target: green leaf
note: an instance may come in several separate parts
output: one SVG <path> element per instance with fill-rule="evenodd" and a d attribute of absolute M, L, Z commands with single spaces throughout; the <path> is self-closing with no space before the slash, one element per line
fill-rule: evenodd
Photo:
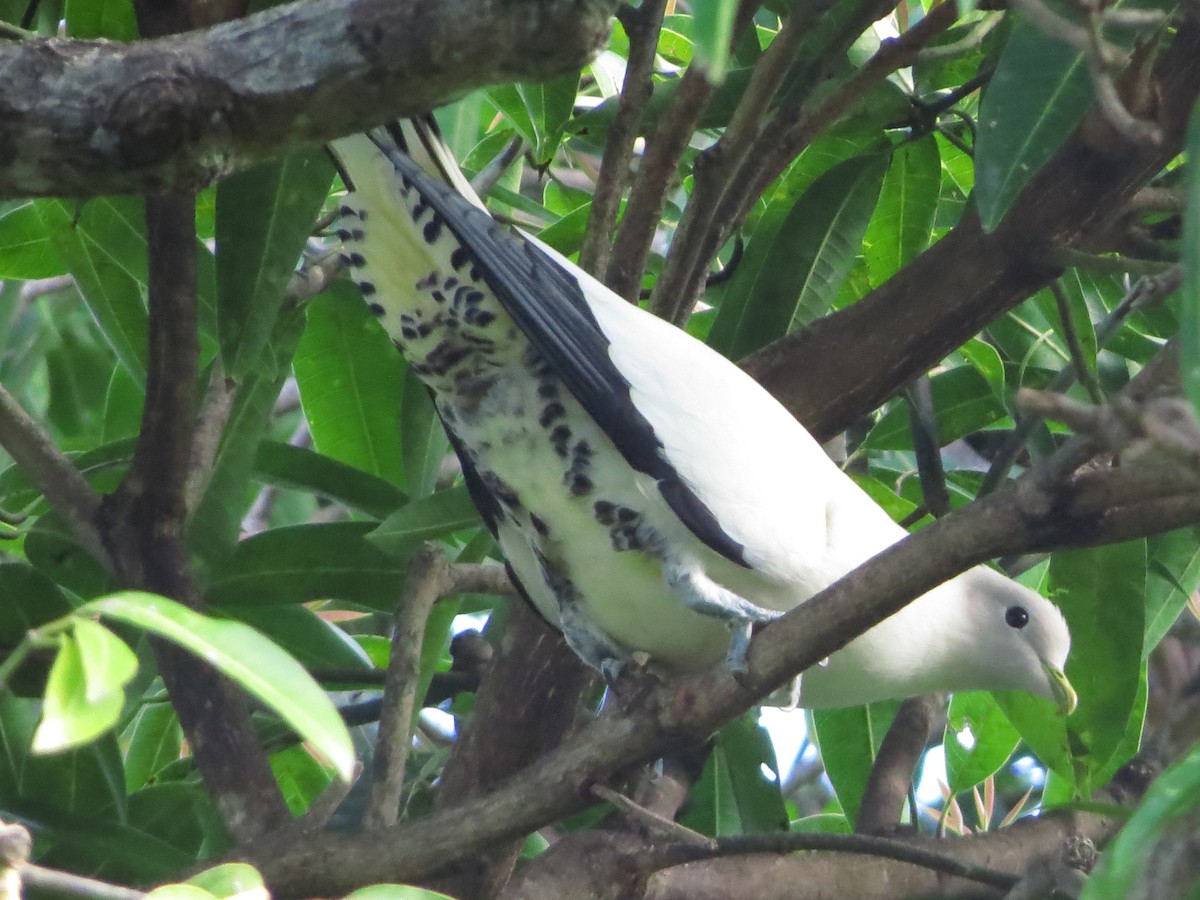
<path fill-rule="evenodd" d="M 862 155 L 841 162 L 817 178 L 792 207 L 777 229 L 759 228 L 747 248 L 745 260 L 725 293 L 709 339 L 711 345 L 732 358 L 739 358 L 804 325 L 829 310 L 840 286 L 851 270 L 878 198 L 887 160 L 883 155 Z"/>
<path fill-rule="evenodd" d="M 985 231 L 996 228 L 1021 190 L 1061 146 L 1078 125 L 1095 98 L 1083 55 L 1062 40 L 1047 35 L 1025 20 L 1017 20 L 981 103 L 976 151 L 976 203 Z"/>
<path fill-rule="evenodd" d="M 693 38 L 695 42 L 696 62 L 706 69 L 708 80 L 715 84 L 721 82 L 725 75 L 733 33 L 733 27 L 738 6 L 737 0 L 697 0 L 690 5 L 694 18 Z"/>
<path fill-rule="evenodd" d="M 450 488 L 411 502 L 388 517 L 369 535 L 369 541 L 390 555 L 402 556 L 422 541 L 445 538 L 457 531 L 480 525 L 480 517 L 464 485 Z"/>
<path fill-rule="evenodd" d="M 811 713 L 813 726 L 827 774 L 847 820 L 852 823 L 856 821 L 868 777 L 876 755 L 899 706 L 899 701 L 885 701 L 864 706 L 836 709 L 815 710 Z"/>
<path fill-rule="evenodd" d="M 146 264 L 144 253 L 143 214 L 141 201 L 130 198 L 97 198 L 76 209 L 60 200 L 37 200 L 38 209 L 51 243 L 74 277 L 84 300 L 117 358 L 140 384 L 145 378 L 147 316 L 145 304 Z M 142 247 L 142 256 L 122 250 Z"/>
<path fill-rule="evenodd" d="M 120 693 L 137 673 L 138 663 L 136 654 L 116 635 L 102 625 L 89 619 L 77 618 L 73 626 L 73 635 L 81 655 L 84 679 L 84 698 L 89 703 L 101 703 L 109 693 Z"/>
<path fill-rule="evenodd" d="M 1182 257 L 1184 278 L 1181 294 L 1181 309 L 1179 333 L 1180 343 L 1180 372 L 1184 389 L 1194 406 L 1200 409 L 1200 178 L 1193 172 L 1188 180 L 1188 200 L 1184 214 Z M 1200 104 L 1193 111 L 1187 134 L 1186 151 L 1188 160 L 1200 160 Z"/>
<path fill-rule="evenodd" d="M 125 747 L 124 762 L 126 789 L 130 794 L 147 786 L 158 772 L 180 758 L 183 745 L 183 732 L 172 705 L 164 699 L 160 702 L 143 702 L 121 733 L 121 745 Z"/>
<path fill-rule="evenodd" d="M 25 280 L 47 278 L 64 274 L 67 268 L 54 248 L 35 201 L 29 200 L 0 202 L 0 278 Z"/>
<path fill-rule="evenodd" d="M 397 484 L 402 484 L 401 455 L 398 422 L 401 394 L 399 356 L 387 336 L 350 285 L 341 283 L 314 300 L 307 310 L 308 323 L 295 354 L 293 366 L 305 415 L 313 436 L 314 445 L 322 454 Z"/>
<path fill-rule="evenodd" d="M 218 607 L 232 609 L 253 605 L 274 607 L 282 604 L 334 598 L 363 604 L 378 609 L 392 611 L 406 570 L 404 565 L 378 548 L 366 537 L 373 527 L 373 523 L 321 523 L 275 528 L 239 542 L 231 556 L 219 564 L 213 572 L 207 594 L 208 602 Z"/>
<path fill-rule="evenodd" d="M 64 13 L 69 37 L 84 39 L 101 38 L 130 42 L 136 40 L 139 35 L 134 9 L 130 0 L 66 0 Z"/>
<path fill-rule="evenodd" d="M 924 139 L 905 142 L 893 152 L 891 164 L 884 178 L 878 202 L 864 236 L 864 251 L 872 288 L 881 285 L 928 247 L 940 194 L 941 180 L 941 166 L 937 143 L 929 137 Z"/>
<path fill-rule="evenodd" d="M 240 898 L 240 900 L 251 900 L 256 897 L 260 900 L 268 900 L 268 894 L 261 876 L 256 869 L 246 863 L 226 863 L 206 870 L 195 875 L 187 880 L 187 884 L 201 888 L 221 900 L 228 898 Z"/>
<path fill-rule="evenodd" d="M 298 663 L 264 636 L 242 623 L 206 618 L 169 599 L 146 593 L 130 591 L 113 594 L 86 604 L 80 610 L 81 614 L 94 613 L 139 628 L 176 643 L 206 661 L 276 712 L 307 741 L 347 781 L 353 774 L 355 758 L 349 736 L 336 710 L 324 692 Z"/>
<path fill-rule="evenodd" d="M 254 167 L 221 180 L 217 190 L 216 223 L 217 258 L 216 262 L 218 329 L 222 356 L 228 376 L 240 380 L 255 364 L 268 340 L 285 297 L 285 291 L 332 181 L 334 169 L 324 149 L 310 149 L 291 153 L 281 160 Z"/>
<path fill-rule="evenodd" d="M 786 830 L 789 819 L 786 806 L 780 791 L 779 767 L 769 734 L 757 721 L 757 710 L 734 720 L 722 728 L 718 737 L 719 746 L 728 760 L 730 781 L 742 830 L 747 833 L 761 833 Z M 774 781 L 768 780 L 763 771 L 764 767 L 775 773 Z"/>
<path fill-rule="evenodd" d="M 1001 399 L 975 367 L 959 366 L 932 376 L 930 382 L 936 419 L 939 445 L 944 446 L 966 435 L 989 427 L 1005 416 L 1007 412 Z M 907 410 L 900 404 L 894 404 L 873 427 L 862 445 L 871 449 L 902 450 L 911 448 L 911 430 Z"/>
<path fill-rule="evenodd" d="M 1086 796 L 1126 760 L 1118 753 L 1135 747 L 1141 731 L 1144 705 L 1141 683 L 1145 676 L 1142 658 L 1147 565 L 1144 539 L 1105 547 L 1059 552 L 1052 557 L 1049 570 L 1050 596 L 1064 613 L 1073 639 L 1066 671 L 1079 696 L 1079 705 L 1070 719 L 1061 718 L 1051 702 L 1025 694 L 997 693 L 996 700 L 1038 758 L 1064 778 L 1074 781 L 1076 792 Z"/>
<path fill-rule="evenodd" d="M 260 444 L 254 462 L 254 477 L 264 482 L 282 487 L 309 492 L 341 503 L 379 518 L 383 518 L 403 505 L 407 499 L 404 493 L 388 481 L 303 447 L 267 440 Z"/>
<path fill-rule="evenodd" d="M 268 425 L 303 325 L 303 316 L 297 312 L 280 316 L 264 355 L 273 359 L 273 370 L 264 365 L 249 376 L 239 389 L 224 431 L 208 486 L 189 524 L 188 545 L 210 563 L 232 552 L 239 535 L 241 521 L 252 498 L 251 487 L 248 483 L 260 443 Z"/>
<path fill-rule="evenodd" d="M 1160 872 L 1173 868 L 1165 859 L 1159 844 L 1174 835 L 1176 842 L 1184 836 L 1195 832 L 1195 813 L 1200 806 L 1200 744 L 1196 744 L 1182 760 L 1168 768 L 1152 783 L 1135 812 L 1107 848 L 1098 866 L 1084 886 L 1081 900 L 1126 900 L 1133 897 L 1154 897 L 1161 881 Z M 1185 895 L 1194 897 L 1197 884 L 1187 885 Z M 1170 885 L 1171 892 L 1185 887 L 1177 882 Z"/>
<path fill-rule="evenodd" d="M 1009 759 L 1019 743 L 1020 737 L 991 695 L 979 692 L 954 694 L 950 703 L 943 742 L 949 789 L 955 794 L 968 790 L 998 771 Z"/>
<path fill-rule="evenodd" d="M 343 900 L 454 900 L 446 895 L 429 890 L 413 886 L 394 884 L 376 884 L 356 890 L 346 896 Z"/>
<path fill-rule="evenodd" d="M 232 616 L 245 622 L 269 637 L 307 668 L 370 669 L 371 665 L 365 651 L 341 629 L 324 619 L 314 610 L 302 605 L 242 605 L 231 611 Z"/>
<path fill-rule="evenodd" d="M 33 753 L 54 753 L 84 744 L 100 736 L 116 724 L 124 704 L 124 694 L 120 685 L 114 690 L 102 690 L 103 682 L 94 676 L 90 681 L 84 660 L 84 652 L 73 634 L 67 633 L 60 637 L 59 648 L 48 677 L 40 722 L 33 738 L 32 749 Z"/>
<path fill-rule="evenodd" d="M 424 497 L 434 492 L 443 460 L 450 451 L 449 443 L 427 388 L 406 366 L 403 377 L 400 417 L 400 433 L 405 487 L 412 498 Z"/>
<path fill-rule="evenodd" d="M 1145 640 L 1142 655 L 1147 658 L 1174 624 L 1193 593 L 1200 588 L 1200 528 L 1183 528 L 1149 539 L 1150 564 L 1147 579 Z"/>
<path fill-rule="evenodd" d="M 71 612 L 72 606 L 57 585 L 43 573 L 25 563 L 9 562 L 0 565 L 0 647 L 11 647 L 20 642 L 29 630 L 61 617 Z"/>
<path fill-rule="evenodd" d="M 572 112 L 579 82 L 580 72 L 574 71 L 543 82 L 500 85 L 486 90 L 487 97 L 505 117 L 510 125 L 531 145 L 536 166 L 545 167 L 552 160 L 562 139 L 567 122 Z"/>

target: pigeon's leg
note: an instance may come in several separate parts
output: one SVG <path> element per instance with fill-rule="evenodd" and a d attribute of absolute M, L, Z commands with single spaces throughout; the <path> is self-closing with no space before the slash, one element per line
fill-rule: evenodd
<path fill-rule="evenodd" d="M 746 672 L 748 667 L 747 654 L 754 625 L 770 622 L 779 617 L 782 613 L 760 607 L 721 586 L 708 577 L 696 561 L 669 556 L 664 562 L 663 573 L 666 584 L 686 606 L 698 612 L 724 621 L 731 629 L 731 642 L 725 665 L 733 672 Z"/>
<path fill-rule="evenodd" d="M 559 624 L 567 644 L 580 658 L 583 662 L 600 673 L 607 684 L 613 685 L 629 658 L 629 654 L 617 645 L 584 614 L 578 601 L 564 602 L 560 597 Z"/>

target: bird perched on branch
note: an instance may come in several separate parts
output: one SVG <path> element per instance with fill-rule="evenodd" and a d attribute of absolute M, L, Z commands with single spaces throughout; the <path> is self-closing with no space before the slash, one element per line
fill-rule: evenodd
<path fill-rule="evenodd" d="M 636 650 L 670 670 L 697 670 L 725 657 L 732 669 L 744 669 L 752 626 L 773 620 L 904 536 L 905 532 L 831 461 L 804 428 L 754 380 L 707 346 L 618 296 L 554 251 L 492 219 L 462 174 L 430 119 L 415 119 L 332 144 L 348 188 L 339 225 L 345 260 L 369 307 L 432 394 L 477 506 L 495 536 L 519 588 L 584 661 L 610 676 Z M 979 567 L 940 585 L 803 675 L 799 702 L 807 707 L 851 705 L 939 690 L 1018 689 L 1073 707 L 1075 696 L 1063 672 L 1070 641 L 1064 618 L 1050 602 L 991 569 Z"/>

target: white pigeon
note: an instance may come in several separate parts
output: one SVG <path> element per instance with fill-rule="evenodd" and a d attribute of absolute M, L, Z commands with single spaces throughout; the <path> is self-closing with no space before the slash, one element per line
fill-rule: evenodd
<path fill-rule="evenodd" d="M 348 186 L 339 227 L 346 262 L 367 303 L 433 396 L 478 508 L 495 537 L 521 590 L 586 663 L 610 675 L 637 650 L 669 670 L 698 670 L 726 657 L 732 669 L 743 668 L 751 628 L 791 609 L 906 534 L 839 468 L 789 412 L 738 367 L 687 333 L 630 304 L 550 248 L 493 220 L 471 188 L 429 118 L 338 140 L 331 147 Z M 1062 614 L 1045 598 L 988 568 L 978 567 L 928 592 L 803 675 L 799 703 L 806 707 L 846 706 L 937 691 L 1021 689 L 1073 709 L 1076 696 L 1063 672 L 1071 640 Z"/>

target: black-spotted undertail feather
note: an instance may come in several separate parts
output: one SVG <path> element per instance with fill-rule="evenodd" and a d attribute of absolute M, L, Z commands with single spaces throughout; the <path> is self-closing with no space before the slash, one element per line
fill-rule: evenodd
<path fill-rule="evenodd" d="M 346 261 L 366 300 L 416 374 L 428 385 L 463 467 L 473 497 L 528 597 L 587 663 L 607 672 L 636 650 L 670 668 L 693 671 L 723 657 L 740 669 L 752 625 L 776 618 L 905 534 L 834 464 L 793 417 L 741 370 L 680 330 L 626 302 L 558 254 L 490 218 L 429 120 L 411 120 L 332 144 L 348 185 L 340 226 Z M 852 642 L 819 669 L 806 673 L 800 701 L 807 705 L 843 705 L 933 690 L 1015 688 L 1064 699 L 1069 689 L 1061 672 L 1070 642 L 1061 616 L 1047 600 L 983 567 L 945 584 Z M 1014 608 L 1027 615 L 1020 628 L 1005 623 Z M 934 641 L 920 638 L 934 624 Z"/>

